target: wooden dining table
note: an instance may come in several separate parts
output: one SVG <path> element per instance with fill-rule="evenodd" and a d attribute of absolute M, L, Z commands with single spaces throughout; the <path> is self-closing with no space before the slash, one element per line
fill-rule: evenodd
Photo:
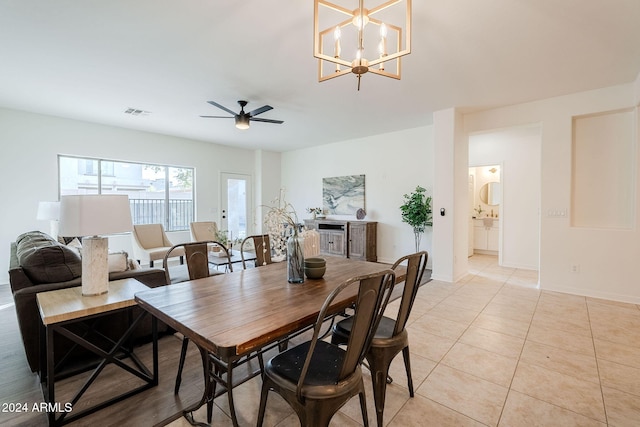
<path fill-rule="evenodd" d="M 140 306 L 196 344 L 200 350 L 205 371 L 205 391 L 201 400 L 182 412 L 189 419 L 191 413 L 214 397 L 207 377 L 210 367 L 210 355 L 227 367 L 226 387 L 233 424 L 237 425 L 233 402 L 232 389 L 235 384 L 232 377 L 233 366 L 241 360 L 301 330 L 314 324 L 323 303 L 332 290 L 349 278 L 379 272 L 390 267 L 386 264 L 353 260 L 345 258 L 326 256 L 326 272 L 321 279 L 307 279 L 301 284 L 287 283 L 286 261 L 156 288 L 137 293 L 135 299 Z M 330 309 L 330 313 L 340 313 L 354 303 L 357 289 L 339 294 Z M 397 272 L 396 283 L 403 280 L 403 272 Z"/>

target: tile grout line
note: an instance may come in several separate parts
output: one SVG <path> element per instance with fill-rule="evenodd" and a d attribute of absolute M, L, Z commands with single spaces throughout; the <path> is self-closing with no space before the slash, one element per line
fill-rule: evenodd
<path fill-rule="evenodd" d="M 538 297 L 536 301 L 535 307 L 531 316 L 524 339 L 522 347 L 518 356 L 516 365 L 513 372 L 508 388 L 507 394 L 498 419 L 497 425 L 499 426 L 506 406 L 506 403 L 512 391 L 512 387 L 515 376 L 521 361 L 522 355 L 524 351 L 525 346 L 527 342 L 527 338 L 530 332 L 531 326 L 539 304 L 542 293 L 539 289 L 538 292 Z"/>
<path fill-rule="evenodd" d="M 600 365 L 599 361 L 598 352 L 595 343 L 595 339 L 592 326 L 591 315 L 588 302 L 585 297 L 585 303 L 589 325 L 589 329 L 591 334 L 591 340 L 593 348 L 595 361 L 596 363 L 596 368 L 598 375 L 599 384 L 605 420 L 606 425 L 609 426 L 609 419 L 606 406 L 600 369 Z"/>
<path fill-rule="evenodd" d="M 493 300 L 496 296 L 504 287 L 507 282 L 508 278 L 502 283 L 499 289 L 496 290 L 492 297 L 483 307 L 460 335 L 456 339 L 454 343 L 440 359 L 421 384 L 422 385 L 437 368 L 441 364 L 447 367 L 458 371 L 460 370 L 442 363 L 443 360 L 455 345 L 458 344 L 460 339 L 473 323 Z M 467 280 L 464 284 L 442 300 L 428 311 L 430 311 L 447 300 L 450 297 L 465 287 L 470 286 L 469 283 L 472 282 L 474 277 L 482 277 L 476 272 L 471 279 Z M 446 405 L 424 396 L 422 396 L 465 417 L 481 424 L 486 425 L 485 423 L 459 411 Z M 464 373 L 485 381 L 487 380 L 465 372 L 459 371 Z M 500 416 L 501 416 L 506 402 L 506 396 L 505 398 L 505 402 L 503 403 Z M 479 273 L 488 267 L 486 266 L 480 270 Z M 508 395 L 509 389 L 507 392 L 507 397 Z M 514 273 L 512 272 L 509 277 Z M 498 417 L 498 423 L 500 418 Z"/>

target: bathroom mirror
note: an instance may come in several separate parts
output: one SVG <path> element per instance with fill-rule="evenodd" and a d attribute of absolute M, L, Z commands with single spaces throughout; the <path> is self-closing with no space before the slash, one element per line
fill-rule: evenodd
<path fill-rule="evenodd" d="M 490 182 L 483 185 L 480 190 L 480 198 L 482 202 L 490 206 L 500 205 L 500 182 Z"/>

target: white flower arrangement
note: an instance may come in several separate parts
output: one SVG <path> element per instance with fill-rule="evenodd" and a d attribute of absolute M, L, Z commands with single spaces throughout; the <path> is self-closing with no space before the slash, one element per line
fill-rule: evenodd
<path fill-rule="evenodd" d="M 272 258 L 277 259 L 283 259 L 286 255 L 286 244 L 288 237 L 292 234 L 298 234 L 302 229 L 302 225 L 299 223 L 297 214 L 293 206 L 284 199 L 284 189 L 281 189 L 279 196 L 272 201 L 265 216 L 265 225 L 271 241 L 274 253 Z"/>

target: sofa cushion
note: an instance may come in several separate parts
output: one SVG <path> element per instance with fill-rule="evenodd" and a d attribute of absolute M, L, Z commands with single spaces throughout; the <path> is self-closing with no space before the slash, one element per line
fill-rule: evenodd
<path fill-rule="evenodd" d="M 81 243 L 82 237 L 80 236 L 74 236 L 70 237 L 58 236 L 57 239 L 58 242 L 65 245 L 69 245 L 73 243 L 73 245 L 77 245 Z"/>
<path fill-rule="evenodd" d="M 66 243 L 63 244 L 68 247 L 72 247 L 77 249 L 81 249 L 82 247 L 81 238 L 77 238 L 77 237 Z"/>
<path fill-rule="evenodd" d="M 62 282 L 71 280 L 80 276 L 82 271 L 82 262 L 77 250 L 62 245 L 49 236 L 41 232 L 34 231 L 20 235 L 16 240 L 16 254 L 19 264 L 30 279 L 34 284 Z"/>
<path fill-rule="evenodd" d="M 117 272 L 121 272 L 129 270 L 128 256 L 127 252 L 123 251 L 118 252 L 110 252 L 108 255 L 108 273 Z"/>

